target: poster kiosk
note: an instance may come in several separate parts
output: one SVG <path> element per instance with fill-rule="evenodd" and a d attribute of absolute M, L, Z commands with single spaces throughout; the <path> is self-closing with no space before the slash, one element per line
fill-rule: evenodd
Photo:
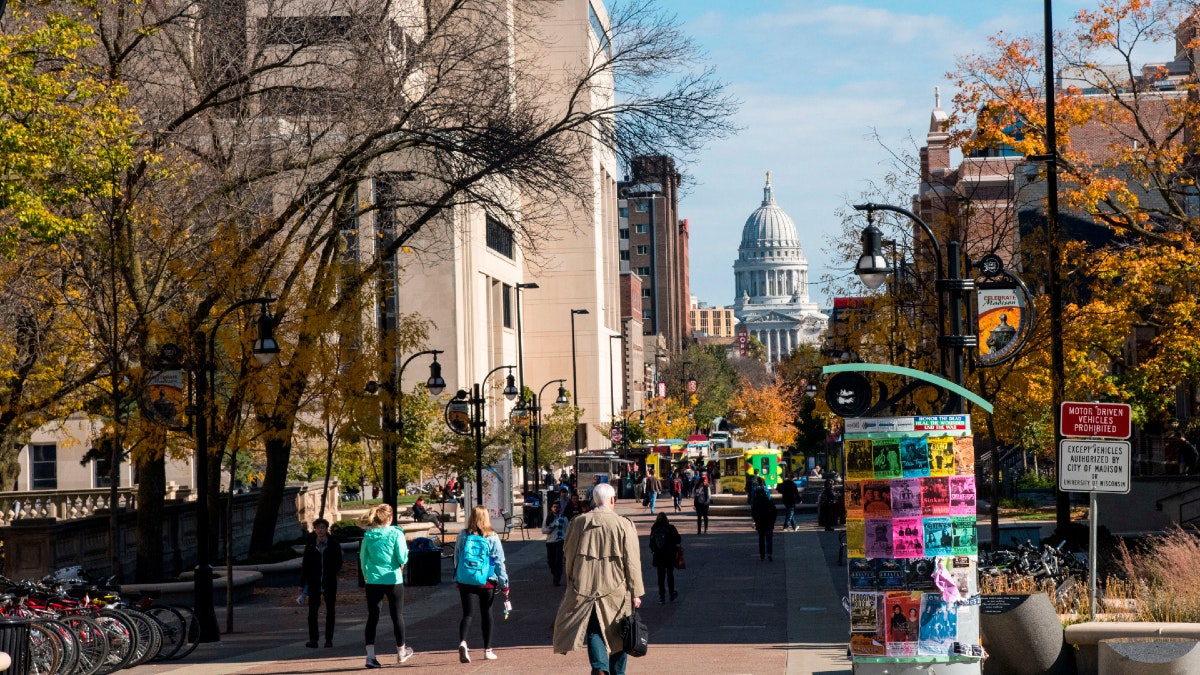
<path fill-rule="evenodd" d="M 935 663 L 939 674 L 980 673 L 979 601 L 974 453 L 969 414 L 916 417 L 846 418 L 843 444 L 846 471 L 845 482 L 850 616 L 850 651 L 856 674 L 926 672 Z"/>

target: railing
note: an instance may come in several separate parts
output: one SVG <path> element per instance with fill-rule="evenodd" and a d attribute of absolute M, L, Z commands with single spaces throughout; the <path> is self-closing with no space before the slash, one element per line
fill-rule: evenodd
<path fill-rule="evenodd" d="M 53 491 L 45 490 L 34 491 L 4 492 L 0 493 L 0 526 L 10 526 L 14 520 L 34 518 L 54 518 L 60 520 L 70 520 L 92 516 L 99 510 L 110 508 L 111 492 L 109 488 L 97 488 L 93 489 Z M 125 487 L 118 490 L 118 507 L 125 509 L 136 509 L 136 488 Z"/>

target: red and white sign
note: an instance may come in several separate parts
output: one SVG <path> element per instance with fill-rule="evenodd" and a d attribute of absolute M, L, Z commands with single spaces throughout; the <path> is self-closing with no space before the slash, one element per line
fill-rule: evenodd
<path fill-rule="evenodd" d="M 1060 433 L 1065 437 L 1127 439 L 1131 436 L 1131 406 L 1126 404 L 1079 402 L 1062 402 L 1061 407 Z"/>

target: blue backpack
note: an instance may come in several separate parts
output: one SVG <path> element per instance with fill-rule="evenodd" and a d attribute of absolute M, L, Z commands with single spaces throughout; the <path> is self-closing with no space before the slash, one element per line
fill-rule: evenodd
<path fill-rule="evenodd" d="M 482 536 L 475 534 L 468 534 L 465 540 L 460 547 L 459 563 L 455 573 L 455 581 L 461 584 L 473 586 L 484 586 L 493 574 L 490 542 Z"/>

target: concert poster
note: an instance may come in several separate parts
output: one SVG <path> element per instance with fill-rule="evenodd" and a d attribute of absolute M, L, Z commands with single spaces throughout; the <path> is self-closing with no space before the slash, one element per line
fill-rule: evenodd
<path fill-rule="evenodd" d="M 954 469 L 956 475 L 969 475 L 973 476 L 975 472 L 975 457 L 972 436 L 965 436 L 954 438 Z"/>
<path fill-rule="evenodd" d="M 846 454 L 847 480 L 868 480 L 874 478 L 874 457 L 872 447 L 872 441 L 868 439 L 845 440 Z"/>
<path fill-rule="evenodd" d="M 892 558 L 892 543 L 891 539 L 892 531 L 890 518 L 869 518 L 864 521 L 864 545 L 866 558 Z"/>
<path fill-rule="evenodd" d="M 892 541 L 893 557 L 900 559 L 920 558 L 924 556 L 922 520 L 920 517 L 903 518 L 897 517 L 892 520 Z"/>
<path fill-rule="evenodd" d="M 978 555 L 976 520 L 975 516 L 955 516 L 951 518 L 952 528 L 952 554 L 956 556 L 961 555 Z"/>
<path fill-rule="evenodd" d="M 925 542 L 924 547 L 925 555 L 930 556 L 952 555 L 952 526 L 950 517 L 927 517 L 922 520 Z"/>
<path fill-rule="evenodd" d="M 882 558 L 874 560 L 876 576 L 876 587 L 882 591 L 897 591 L 906 589 L 908 569 L 906 560 L 891 558 Z"/>
<path fill-rule="evenodd" d="M 863 514 L 865 518 L 888 518 L 892 517 L 891 502 L 890 481 L 886 480 L 862 481 L 863 497 Z"/>
<path fill-rule="evenodd" d="M 953 476 L 949 478 L 950 488 L 950 515 L 957 516 L 976 515 L 976 493 L 974 476 Z"/>
<path fill-rule="evenodd" d="M 934 437 L 928 439 L 930 470 L 930 476 L 945 476 L 954 475 L 954 439 L 950 437 Z"/>
<path fill-rule="evenodd" d="M 860 591 L 876 590 L 877 586 L 877 582 L 876 571 L 874 561 L 861 557 L 852 557 L 848 557 L 849 585 L 850 589 Z"/>
<path fill-rule="evenodd" d="M 955 605 L 945 601 L 939 593 L 924 593 L 921 598 L 918 654 L 925 656 L 948 656 L 957 637 L 957 611 Z"/>
<path fill-rule="evenodd" d="M 872 442 L 874 468 L 873 473 L 875 479 L 898 478 L 902 477 L 902 471 L 900 453 L 900 443 L 895 439 L 877 439 Z"/>
<path fill-rule="evenodd" d="M 922 498 L 922 516 L 949 516 L 949 483 L 947 477 L 926 477 L 920 479 Z"/>
<path fill-rule="evenodd" d="M 919 620 L 921 593 L 903 592 L 904 593 L 891 592 L 886 594 L 885 602 L 887 639 L 887 656 L 916 656 L 919 637 Z"/>
<path fill-rule="evenodd" d="M 916 438 L 904 438 L 900 440 L 901 461 L 903 477 L 909 477 L 918 478 L 930 475 L 930 456 L 928 442 L 924 436 Z"/>
<path fill-rule="evenodd" d="M 880 612 L 884 598 L 883 594 L 872 592 L 864 592 L 850 591 L 851 609 L 851 631 L 855 633 L 868 633 L 875 634 L 880 632 Z"/>
<path fill-rule="evenodd" d="M 891 480 L 891 507 L 893 517 L 921 517 L 921 492 L 920 479 L 914 478 L 905 478 Z"/>
<path fill-rule="evenodd" d="M 856 557 L 861 558 L 865 557 L 864 528 L 864 521 L 860 518 L 847 518 L 846 523 L 847 557 L 852 558 Z"/>
<path fill-rule="evenodd" d="M 847 518 L 863 518 L 863 506 L 862 481 L 852 481 L 848 480 L 845 484 L 844 490 Z"/>

